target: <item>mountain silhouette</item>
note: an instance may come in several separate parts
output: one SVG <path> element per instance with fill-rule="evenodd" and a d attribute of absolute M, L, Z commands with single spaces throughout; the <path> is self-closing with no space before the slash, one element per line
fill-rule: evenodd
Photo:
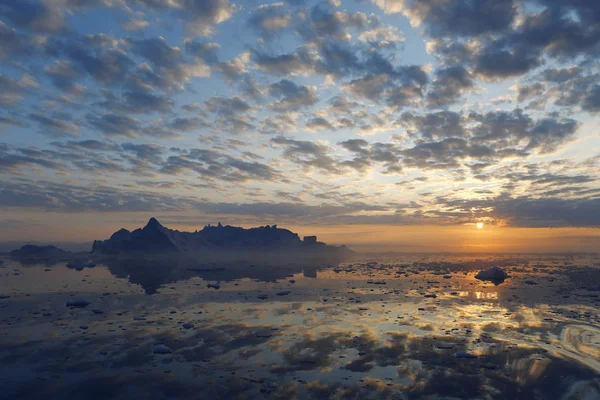
<path fill-rule="evenodd" d="M 94 253 L 110 254 L 133 253 L 138 252 L 153 253 L 195 252 L 214 253 L 232 250 L 270 251 L 275 250 L 288 250 L 349 251 L 345 246 L 339 247 L 329 246 L 324 243 L 318 242 L 314 236 L 306 237 L 303 241 L 297 234 L 285 229 L 279 228 L 275 225 L 269 225 L 248 229 L 227 225 L 223 226 L 219 221 L 217 226 L 206 225 L 202 230 L 194 232 L 182 232 L 165 227 L 155 218 L 151 218 L 145 226 L 130 232 L 126 229 L 121 229 L 114 233 L 109 239 L 102 241 L 94 241 L 92 251 Z"/>

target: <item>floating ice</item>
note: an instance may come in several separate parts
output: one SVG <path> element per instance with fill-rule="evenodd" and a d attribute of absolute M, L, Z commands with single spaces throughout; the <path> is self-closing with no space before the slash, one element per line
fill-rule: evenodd
<path fill-rule="evenodd" d="M 477 356 L 473 354 L 465 352 L 458 352 L 455 354 L 455 358 L 459 358 L 472 359 L 477 358 Z"/>
<path fill-rule="evenodd" d="M 480 271 L 474 278 L 485 281 L 491 281 L 496 284 L 502 283 L 508 276 L 505 271 L 498 267 L 495 266 L 485 270 Z"/>
<path fill-rule="evenodd" d="M 172 352 L 172 350 L 170 348 L 163 344 L 160 344 L 153 347 L 153 353 L 156 354 L 171 354 Z"/>
<path fill-rule="evenodd" d="M 66 304 L 67 307 L 84 308 L 91 304 L 91 301 L 81 298 L 77 298 L 79 299 L 72 299 L 67 301 Z"/>

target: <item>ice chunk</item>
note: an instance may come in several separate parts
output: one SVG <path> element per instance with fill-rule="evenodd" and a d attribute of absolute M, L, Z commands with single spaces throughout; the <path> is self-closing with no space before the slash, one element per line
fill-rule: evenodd
<path fill-rule="evenodd" d="M 505 271 L 498 267 L 495 266 L 485 270 L 480 271 L 474 278 L 485 281 L 491 281 L 496 284 L 502 283 L 508 276 Z"/>
<path fill-rule="evenodd" d="M 66 304 L 67 307 L 84 308 L 91 304 L 91 301 L 81 298 L 75 298 L 77 299 L 72 299 L 67 301 Z"/>
<path fill-rule="evenodd" d="M 158 344 L 160 345 L 155 345 L 153 348 L 153 353 L 156 354 L 171 354 L 172 352 L 172 350 L 170 348 L 163 344 Z"/>
<path fill-rule="evenodd" d="M 458 352 L 455 354 L 455 358 L 461 358 L 472 359 L 477 358 L 477 356 L 473 354 L 465 352 Z"/>

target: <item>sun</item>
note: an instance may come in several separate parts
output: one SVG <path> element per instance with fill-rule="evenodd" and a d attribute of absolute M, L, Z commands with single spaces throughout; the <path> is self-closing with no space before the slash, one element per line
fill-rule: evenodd
<path fill-rule="evenodd" d="M 484 223 L 482 222 L 478 222 L 476 225 L 478 229 L 482 229 L 484 225 Z"/>

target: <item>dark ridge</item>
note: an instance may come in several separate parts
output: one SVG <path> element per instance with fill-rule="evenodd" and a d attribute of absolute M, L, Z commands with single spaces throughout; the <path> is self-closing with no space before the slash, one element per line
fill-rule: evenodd
<path fill-rule="evenodd" d="M 150 218 L 145 227 L 136 229 L 131 232 L 125 229 L 121 229 L 113 234 L 109 239 L 101 241 L 94 241 L 92 253 L 111 254 L 133 253 L 138 252 L 157 253 L 191 252 L 214 253 L 233 250 L 254 251 L 281 251 L 306 250 L 326 252 L 334 251 L 343 252 L 349 251 L 345 246 L 337 247 L 318 242 L 316 236 L 307 236 L 303 241 L 297 234 L 286 229 L 279 228 L 275 225 L 268 225 L 248 229 L 227 225 L 223 225 L 219 222 L 216 226 L 206 225 L 202 230 L 193 232 L 182 232 L 165 227 L 155 218 Z"/>

